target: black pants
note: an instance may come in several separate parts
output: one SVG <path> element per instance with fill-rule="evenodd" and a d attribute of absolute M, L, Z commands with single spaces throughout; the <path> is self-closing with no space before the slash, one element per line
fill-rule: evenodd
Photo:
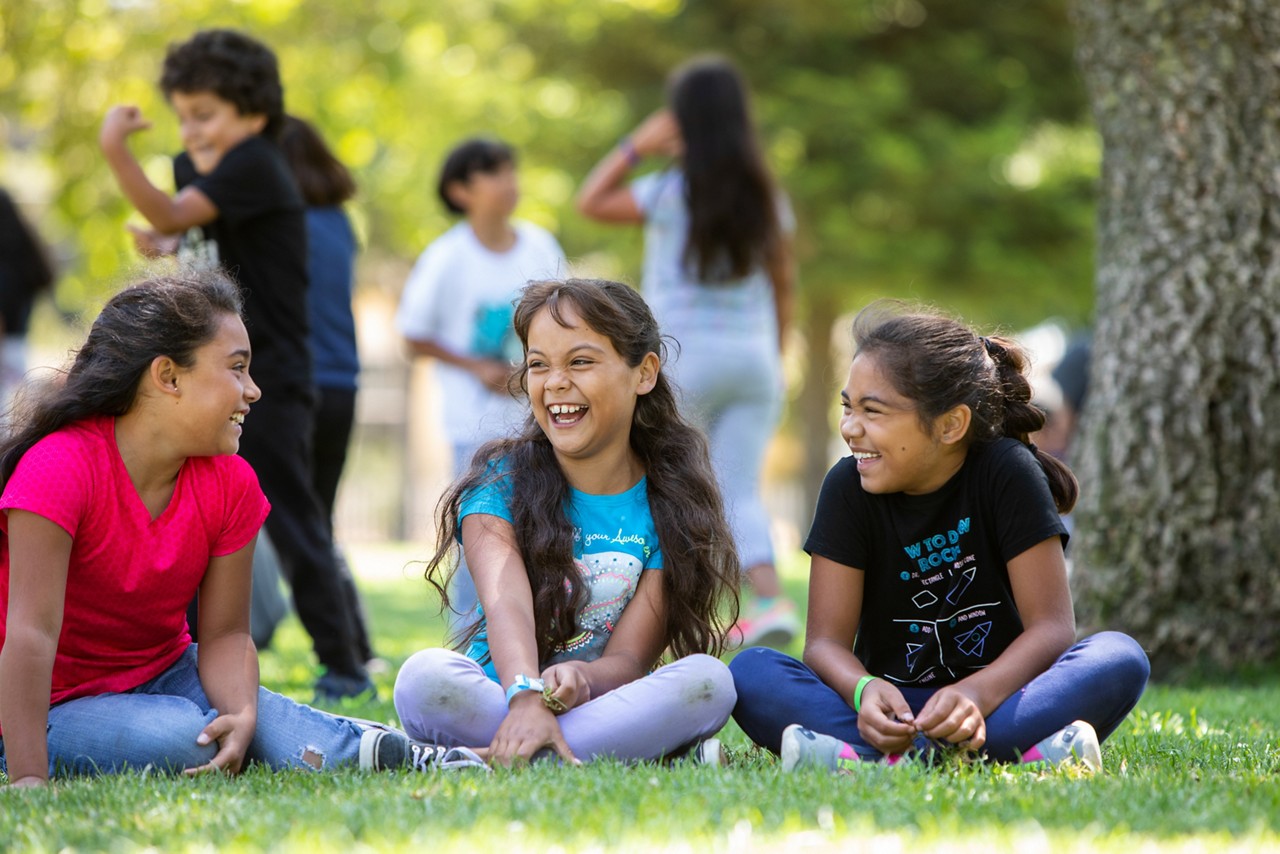
<path fill-rule="evenodd" d="M 252 405 L 241 440 L 240 453 L 253 467 L 272 508 L 265 525 L 279 556 L 282 571 L 291 588 L 298 616 L 311 637 L 317 657 L 328 670 L 346 676 L 364 676 L 364 661 L 358 641 L 360 618 L 358 594 L 349 574 L 342 571 L 334 551 L 328 518 L 323 509 L 312 481 L 312 445 L 315 422 L 315 400 L 310 391 L 262 381 L 263 397 Z"/>
<path fill-rule="evenodd" d="M 325 387 L 318 388 L 319 397 L 312 447 L 312 474 L 313 482 L 332 540 L 333 530 L 333 517 L 338 486 L 344 467 L 355 417 L 356 391 L 352 389 Z M 368 634 L 367 620 L 348 565 L 340 551 L 335 552 L 348 600 L 352 603 L 356 646 L 361 661 L 370 661 L 374 656 Z"/>

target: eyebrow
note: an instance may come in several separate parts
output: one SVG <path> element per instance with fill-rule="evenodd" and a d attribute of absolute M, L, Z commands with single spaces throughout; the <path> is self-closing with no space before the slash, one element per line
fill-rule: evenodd
<path fill-rule="evenodd" d="M 606 352 L 603 347 L 593 344 L 584 342 L 573 346 L 568 350 L 568 354 L 572 355 L 580 351 L 585 350 L 595 353 L 602 353 Z M 544 355 L 543 351 L 538 348 L 530 347 L 528 351 L 529 355 L 537 354 Z"/>
<path fill-rule="evenodd" d="M 898 409 L 901 407 L 874 395 L 865 395 L 857 400 L 859 405 L 870 403 L 878 404 L 887 408 Z M 850 397 L 843 389 L 840 394 L 841 400 L 846 403 L 850 403 Z"/>
<path fill-rule="evenodd" d="M 227 358 L 251 358 L 251 353 L 249 349 L 237 349 L 228 354 Z"/>

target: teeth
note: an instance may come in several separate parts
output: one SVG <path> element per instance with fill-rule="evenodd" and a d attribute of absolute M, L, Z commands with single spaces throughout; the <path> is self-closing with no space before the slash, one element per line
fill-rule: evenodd
<path fill-rule="evenodd" d="M 566 415 L 575 413 L 581 411 L 587 407 L 580 405 L 553 404 L 548 406 L 548 411 L 554 415 Z"/>
<path fill-rule="evenodd" d="M 234 423 L 239 424 L 244 424 L 244 413 L 238 412 L 232 415 L 230 420 Z"/>
<path fill-rule="evenodd" d="M 854 451 L 852 454 L 855 459 L 859 461 L 874 459 L 878 459 L 881 455 L 877 453 L 864 452 Z"/>

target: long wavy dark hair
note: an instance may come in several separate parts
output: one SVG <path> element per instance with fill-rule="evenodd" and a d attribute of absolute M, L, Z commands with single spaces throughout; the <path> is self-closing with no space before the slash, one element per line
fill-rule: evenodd
<path fill-rule="evenodd" d="M 195 350 L 215 337 L 225 314 L 242 315 L 242 298 L 235 284 L 217 269 L 182 269 L 143 280 L 118 292 L 106 303 L 65 375 L 19 407 L 13 431 L 0 442 L 0 489 L 7 483 L 25 452 L 46 436 L 74 422 L 96 416 L 121 416 L 132 407 L 141 381 L 155 358 L 166 355 L 185 368 L 195 364 Z"/>
<path fill-rule="evenodd" d="M 774 183 L 764 159 L 750 113 L 747 87 L 738 69 L 723 57 L 709 56 L 695 59 L 673 71 L 668 84 L 668 99 L 684 142 L 683 165 L 690 225 L 685 248 L 685 262 L 695 267 L 699 280 L 707 284 L 741 279 L 757 267 L 770 263 L 782 246 Z"/>
<path fill-rule="evenodd" d="M 958 405 L 966 404 L 973 413 L 966 441 L 973 443 L 1009 436 L 1027 445 L 1046 474 L 1053 499 L 1060 513 L 1069 513 L 1078 498 L 1078 484 L 1071 470 L 1060 460 L 1034 446 L 1029 437 L 1045 425 L 1045 413 L 1031 403 L 1032 389 L 1026 375 L 1030 365 L 1026 351 L 1012 339 L 999 336 L 982 337 L 960 322 L 939 314 L 911 309 L 896 301 L 880 301 L 863 310 L 854 323 L 855 354 L 871 356 L 898 393 L 915 402 L 919 421 L 928 432 L 939 416 Z"/>
<path fill-rule="evenodd" d="M 666 609 L 665 642 L 676 657 L 699 652 L 721 653 L 727 629 L 737 619 L 738 558 L 710 461 L 706 437 L 680 415 L 673 387 L 660 370 L 653 390 L 637 398 L 629 440 L 646 473 L 648 500 L 663 557 L 662 579 Z M 516 539 L 532 588 L 539 661 L 546 661 L 576 633 L 577 618 L 590 593 L 574 563 L 573 528 L 563 509 L 572 493 L 550 442 L 531 414 L 519 435 L 486 443 L 475 455 L 468 470 L 441 499 L 437 509 L 438 548 L 425 573 L 448 607 L 447 584 L 456 568 L 461 529 L 459 511 L 464 495 L 508 476 L 512 490 L 511 506 Z M 514 327 L 527 354 L 530 323 L 544 309 L 563 325 L 566 308 L 571 307 L 588 327 L 609 339 L 628 365 L 635 367 L 652 351 L 665 363 L 666 349 L 653 315 L 639 294 L 625 285 L 610 281 L 572 279 L 532 282 L 524 288 L 515 310 Z M 527 365 L 513 375 L 512 384 L 527 392 Z M 461 649 L 476 632 L 474 626 L 455 641 Z"/>

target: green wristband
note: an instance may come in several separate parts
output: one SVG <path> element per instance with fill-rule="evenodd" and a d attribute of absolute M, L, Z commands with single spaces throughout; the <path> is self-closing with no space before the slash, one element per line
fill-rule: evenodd
<path fill-rule="evenodd" d="M 856 713 L 860 713 L 860 709 L 864 690 L 867 685 L 879 677 L 871 675 L 867 675 L 860 678 L 856 686 L 853 699 L 853 707 Z"/>

